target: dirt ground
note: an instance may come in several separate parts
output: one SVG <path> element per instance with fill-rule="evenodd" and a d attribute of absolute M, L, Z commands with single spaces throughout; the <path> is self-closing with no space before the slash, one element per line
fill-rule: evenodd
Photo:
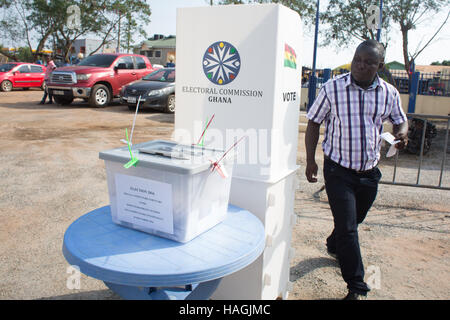
<path fill-rule="evenodd" d="M 71 272 L 62 254 L 62 243 L 65 230 L 76 219 L 87 212 L 109 203 L 104 162 L 98 158 L 99 152 L 123 145 L 119 140 L 125 138 L 125 128 L 131 128 L 134 114 L 118 103 L 102 109 L 93 109 L 80 100 L 69 106 L 37 105 L 43 94 L 39 90 L 19 91 L 0 93 L 0 216 L 0 299 L 120 299 L 100 281 L 82 275 L 79 289 L 69 289 L 67 285 Z M 366 279 L 373 287 L 368 299 L 450 299 L 450 192 L 419 188 L 380 185 L 379 195 L 365 222 L 359 228 L 361 247 L 366 273 Z M 308 184 L 304 176 L 304 137 L 302 132 L 299 136 L 298 162 L 301 166 L 298 173 L 299 188 L 296 193 L 296 212 L 298 219 L 293 231 L 292 245 L 296 250 L 291 265 L 291 279 L 293 287 L 288 299 L 340 299 L 347 293 L 336 261 L 326 254 L 325 240 L 332 228 L 332 220 L 324 191 L 313 197 L 323 183 L 321 173 L 317 184 Z M 138 115 L 133 139 L 136 143 L 158 138 L 169 139 L 173 129 L 174 116 L 151 110 L 141 110 Z M 424 161 L 422 171 L 423 179 L 431 179 L 439 170 L 438 156 L 431 151 Z M 405 156 L 397 172 L 398 177 L 415 179 L 416 173 L 412 168 L 418 157 Z M 389 179 L 393 166 L 392 160 L 383 160 L 380 166 L 385 179 Z M 448 163 L 442 185 L 449 186 Z"/>

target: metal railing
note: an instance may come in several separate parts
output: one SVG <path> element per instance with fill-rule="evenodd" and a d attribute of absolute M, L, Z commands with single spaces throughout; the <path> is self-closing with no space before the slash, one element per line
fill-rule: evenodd
<path fill-rule="evenodd" d="M 408 118 L 411 118 L 423 120 L 422 124 L 420 139 L 421 139 L 420 146 L 419 158 L 417 176 L 416 183 L 410 183 L 396 182 L 397 167 L 398 163 L 399 152 L 396 153 L 392 181 L 387 181 L 383 180 L 379 183 L 394 185 L 416 187 L 436 189 L 446 190 L 450 190 L 450 187 L 442 186 L 442 181 L 445 168 L 447 153 L 448 145 L 448 141 L 450 121 L 450 116 L 428 115 L 411 113 L 407 113 Z M 429 125 L 429 119 L 434 119 L 445 120 L 447 121 L 445 133 L 444 145 L 443 154 L 440 167 L 439 181 L 437 185 L 420 184 L 421 172 L 423 161 L 423 157 L 426 144 L 427 128 Z"/>
<path fill-rule="evenodd" d="M 442 74 L 438 72 L 434 73 L 420 73 L 418 85 L 418 90 L 417 94 L 422 95 L 445 96 L 450 96 L 450 74 L 446 73 Z M 407 94 L 409 93 L 410 81 L 405 71 L 401 70 L 389 70 L 395 82 L 395 84 L 400 93 Z"/>
<path fill-rule="evenodd" d="M 445 73 L 435 72 L 433 73 L 420 73 L 419 78 L 417 94 L 421 95 L 444 96 L 450 97 L 450 73 Z M 389 70 L 391 76 L 399 92 L 403 94 L 409 94 L 409 90 L 411 83 L 405 70 Z M 330 78 L 324 76 L 324 69 L 317 70 L 317 88 L 321 88 L 319 87 Z M 302 87 L 308 87 L 309 81 L 309 74 L 302 74 Z M 343 70 L 335 70 L 331 71 L 331 78 L 349 71 L 341 69 Z"/>

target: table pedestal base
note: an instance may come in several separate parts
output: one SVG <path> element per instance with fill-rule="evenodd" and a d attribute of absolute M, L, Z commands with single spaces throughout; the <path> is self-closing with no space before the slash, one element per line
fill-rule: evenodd
<path fill-rule="evenodd" d="M 217 279 L 201 283 L 177 287 L 136 287 L 112 283 L 110 282 L 104 282 L 107 287 L 109 288 L 121 297 L 130 300 L 205 300 L 209 299 L 218 286 L 222 278 Z"/>

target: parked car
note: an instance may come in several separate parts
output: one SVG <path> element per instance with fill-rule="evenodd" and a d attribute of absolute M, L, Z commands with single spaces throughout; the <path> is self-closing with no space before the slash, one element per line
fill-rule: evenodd
<path fill-rule="evenodd" d="M 121 103 L 127 104 L 130 110 L 136 110 L 137 102 L 140 96 L 141 98 L 139 108 L 144 107 L 161 108 L 168 113 L 173 113 L 175 110 L 175 68 L 161 68 L 142 78 L 142 80 L 134 82 L 124 87 L 121 92 Z"/>
<path fill-rule="evenodd" d="M 129 83 L 138 80 L 155 70 L 146 56 L 134 54 L 95 54 L 84 59 L 77 65 L 61 67 L 52 72 L 48 85 L 49 91 L 53 96 L 56 103 L 63 104 L 70 104 L 75 98 L 80 98 L 88 102 L 91 107 L 102 107 L 107 106 L 114 97 L 119 97 L 121 89 Z"/>
<path fill-rule="evenodd" d="M 19 88 L 28 89 L 31 87 L 39 87 L 44 89 L 44 78 L 46 70 L 46 67 L 41 65 L 31 63 L 17 62 L 11 62 L 0 65 L 0 91 L 10 91 L 15 88 Z"/>

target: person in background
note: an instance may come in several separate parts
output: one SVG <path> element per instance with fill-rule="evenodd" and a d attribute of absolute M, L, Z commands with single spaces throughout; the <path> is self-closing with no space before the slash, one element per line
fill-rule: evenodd
<path fill-rule="evenodd" d="M 72 61 L 73 66 L 74 65 L 77 65 L 84 57 L 83 53 L 80 52 Z"/>
<path fill-rule="evenodd" d="M 382 44 L 374 40 L 366 40 L 357 47 L 351 65 L 351 72 L 336 77 L 324 84 L 307 114 L 309 120 L 305 136 L 307 159 L 305 174 L 309 182 L 317 182 L 318 167 L 314 157 L 320 133 L 320 126 L 323 121 L 326 127 L 322 145 L 324 156 L 323 173 L 328 200 L 333 217 L 334 229 L 325 242 L 329 255 L 337 259 L 341 270 L 341 274 L 347 285 L 348 293 L 344 300 L 359 300 L 365 297 L 370 290 L 369 286 L 364 282 L 364 268 L 360 250 L 358 234 L 358 225 L 363 222 L 376 197 L 381 173 L 377 166 L 380 156 L 382 124 L 388 120 L 393 124 L 393 133 L 397 141 L 396 148 L 403 149 L 408 143 L 408 120 L 401 106 L 400 94 L 396 88 L 380 78 L 376 73 L 384 67 L 385 50 Z"/>
<path fill-rule="evenodd" d="M 78 52 L 77 59 L 78 60 L 77 65 L 80 61 L 84 59 L 84 54 L 80 52 L 79 54 Z"/>
<path fill-rule="evenodd" d="M 42 99 L 39 103 L 40 104 L 44 104 L 48 95 L 48 104 L 52 104 L 53 102 L 53 98 L 52 94 L 48 92 L 48 87 L 47 85 L 49 81 L 51 73 L 56 69 L 56 66 L 52 58 L 51 60 L 47 63 L 47 67 L 46 72 L 44 77 L 45 87 L 44 91 L 44 95 Z"/>
<path fill-rule="evenodd" d="M 168 58 L 169 61 L 167 62 L 166 67 L 175 67 L 175 63 L 173 62 L 174 60 L 174 56 L 172 55 L 171 54 Z"/>

